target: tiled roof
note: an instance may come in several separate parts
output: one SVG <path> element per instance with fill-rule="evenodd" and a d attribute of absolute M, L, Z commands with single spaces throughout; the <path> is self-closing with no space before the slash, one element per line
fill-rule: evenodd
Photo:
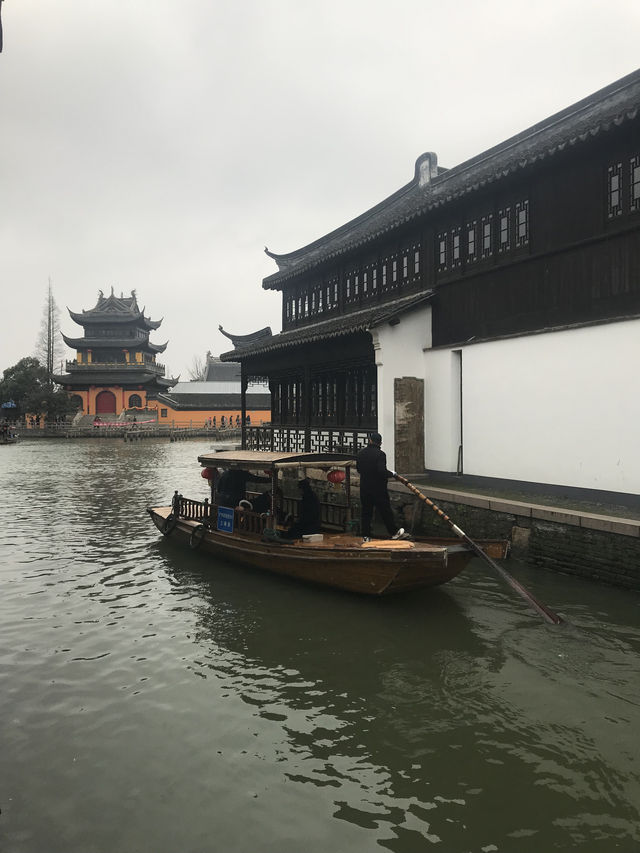
<path fill-rule="evenodd" d="M 241 348 L 252 344 L 257 341 L 267 337 L 271 337 L 272 332 L 270 327 L 265 327 L 259 330 L 243 335 L 238 335 L 226 332 L 221 325 L 218 326 L 219 330 L 223 336 L 231 340 L 235 348 Z"/>
<path fill-rule="evenodd" d="M 131 338 L 116 339 L 110 338 L 71 338 L 64 334 L 61 334 L 67 346 L 73 349 L 91 348 L 96 349 L 125 349 L 134 350 L 143 348 L 150 352 L 161 353 L 165 351 L 169 343 L 160 344 L 154 344 L 148 340 L 148 337 L 135 339 Z"/>
<path fill-rule="evenodd" d="M 159 401 L 179 410 L 200 410 L 239 409 L 241 404 L 241 393 L 217 394 L 213 393 L 207 394 L 158 393 L 157 397 Z M 246 395 L 246 408 L 251 411 L 264 410 L 269 410 L 271 406 L 271 397 L 269 393 Z"/>
<path fill-rule="evenodd" d="M 222 363 L 219 358 L 211 357 L 207 359 L 207 363 L 204 381 L 237 381 L 239 384 L 241 377 L 240 365 L 228 363 Z"/>
<path fill-rule="evenodd" d="M 279 271 L 265 278 L 262 285 L 266 289 L 280 289 L 285 281 L 323 263 L 376 239 L 430 211 L 450 203 L 485 186 L 581 143 L 637 117 L 640 104 L 640 71 L 636 71 L 601 90 L 475 157 L 426 181 L 421 181 L 418 167 L 413 180 L 383 201 L 349 222 L 312 243 L 291 253 L 279 255 L 269 252 L 279 265 Z"/>
<path fill-rule="evenodd" d="M 100 290 L 97 302 L 93 309 L 84 310 L 80 313 L 67 309 L 71 318 L 80 325 L 109 324 L 128 324 L 135 323 L 136 326 L 150 330 L 155 330 L 161 325 L 162 321 L 153 321 L 144 316 L 144 307 L 141 311 L 138 307 L 135 291 L 132 292 L 130 297 L 116 297 L 112 288 L 110 296 L 105 297 Z"/>
<path fill-rule="evenodd" d="M 434 291 L 430 290 L 362 309 L 344 316 L 335 317 L 286 331 L 243 348 L 224 353 L 220 356 L 223 361 L 241 361 L 245 358 L 263 354 L 307 343 L 318 342 L 341 336 L 369 330 L 391 320 L 395 317 L 414 309 L 429 301 Z"/>

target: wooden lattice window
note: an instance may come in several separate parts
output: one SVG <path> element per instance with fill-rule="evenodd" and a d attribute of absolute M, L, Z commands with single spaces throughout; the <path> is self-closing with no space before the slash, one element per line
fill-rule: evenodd
<path fill-rule="evenodd" d="M 467 255 L 467 261 L 472 262 L 476 261 L 478 256 L 477 239 L 477 221 L 474 220 L 466 224 L 465 231 L 466 229 Z"/>
<path fill-rule="evenodd" d="M 633 158 L 630 162 L 630 207 L 631 211 L 635 211 L 640 210 L 640 155 Z"/>
<path fill-rule="evenodd" d="M 481 253 L 483 258 L 487 258 L 492 254 L 493 240 L 492 225 L 493 227 L 493 214 L 489 214 L 481 218 Z"/>
<path fill-rule="evenodd" d="M 528 244 L 529 240 L 529 204 L 528 200 L 522 200 L 515 205 L 515 238 L 516 246 L 520 247 Z"/>
<path fill-rule="evenodd" d="M 447 269 L 447 252 L 448 232 L 442 232 L 437 235 L 437 247 L 438 269 L 439 273 Z"/>
<path fill-rule="evenodd" d="M 498 249 L 500 253 L 508 252 L 511 247 L 511 207 L 507 207 L 500 210 L 498 214 L 499 232 Z"/>
<path fill-rule="evenodd" d="M 451 235 L 451 267 L 454 269 L 460 266 L 462 261 L 461 256 L 461 227 L 452 228 Z"/>
<path fill-rule="evenodd" d="M 622 201 L 622 164 L 619 163 L 609 166 L 607 173 L 607 215 L 610 220 L 622 214 L 623 210 Z"/>

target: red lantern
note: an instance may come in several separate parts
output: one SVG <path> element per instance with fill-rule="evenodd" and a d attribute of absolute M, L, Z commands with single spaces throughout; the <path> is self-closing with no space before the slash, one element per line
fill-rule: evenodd
<path fill-rule="evenodd" d="M 330 483 L 335 484 L 342 483 L 345 479 L 346 475 L 344 470 L 339 469 L 330 471 L 327 475 L 327 479 Z"/>
<path fill-rule="evenodd" d="M 205 479 L 210 480 L 214 477 L 215 471 L 216 469 L 207 467 L 202 469 L 201 473 L 201 477 Z"/>

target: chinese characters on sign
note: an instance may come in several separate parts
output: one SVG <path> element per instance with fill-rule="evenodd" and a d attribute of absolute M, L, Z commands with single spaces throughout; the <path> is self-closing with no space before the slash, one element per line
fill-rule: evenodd
<path fill-rule="evenodd" d="M 234 511 L 232 508 L 222 507 L 218 507 L 217 526 L 218 531 L 233 533 Z"/>

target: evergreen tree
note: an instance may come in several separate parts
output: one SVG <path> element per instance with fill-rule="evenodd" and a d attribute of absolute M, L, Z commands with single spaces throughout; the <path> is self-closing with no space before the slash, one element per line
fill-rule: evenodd
<path fill-rule="evenodd" d="M 41 415 L 50 420 L 67 415 L 75 411 L 77 407 L 63 389 L 55 386 L 50 381 L 46 369 L 36 358 L 28 357 L 22 359 L 14 366 L 6 369 L 0 382 L 0 403 L 12 402 L 16 405 L 6 413 L 12 418 L 27 415 Z"/>
<path fill-rule="evenodd" d="M 56 365 L 62 360 L 63 352 L 60 331 L 60 313 L 52 293 L 51 279 L 49 278 L 47 296 L 43 312 L 39 336 L 36 343 L 36 356 L 46 371 L 47 383 L 51 388 L 53 384 L 53 376 Z"/>

